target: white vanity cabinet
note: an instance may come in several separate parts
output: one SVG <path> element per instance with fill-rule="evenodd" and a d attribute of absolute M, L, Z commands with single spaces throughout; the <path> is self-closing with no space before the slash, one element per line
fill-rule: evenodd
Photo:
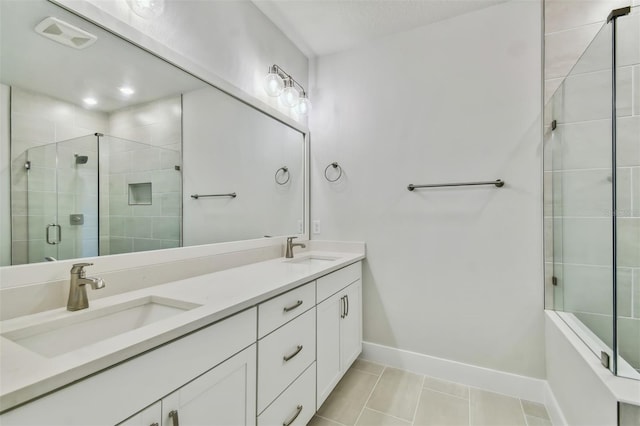
<path fill-rule="evenodd" d="M 318 280 L 317 285 L 319 300 L 317 307 L 317 408 L 319 408 L 360 353 L 362 349 L 362 302 L 361 263 L 359 262 Z M 335 293 L 328 295 L 326 294 L 337 289 Z M 325 299 L 320 301 L 320 294 Z M 322 284 L 326 287 L 321 290 Z"/>
<path fill-rule="evenodd" d="M 176 339 L 111 366 L 107 361 L 103 370 L 0 415 L 0 423 L 4 426 L 22 425 L 73 426 L 97 425 L 142 426 L 187 426 L 274 425 L 301 426 L 306 425 L 361 351 L 362 329 L 361 262 L 357 262 L 252 306 L 241 312 L 182 336 L 176 335 Z"/>
<path fill-rule="evenodd" d="M 238 393 L 236 388 L 225 389 L 228 383 L 236 386 L 237 382 L 216 384 L 216 380 L 206 382 L 203 377 L 213 377 L 231 366 L 230 360 L 236 360 L 245 366 L 246 376 L 252 375 L 245 383 L 247 394 L 254 396 L 247 400 L 251 414 L 247 424 L 255 424 L 255 350 L 242 352 L 246 348 L 255 346 L 257 313 L 255 308 L 251 308 L 121 363 L 1 415 L 0 422 L 3 426 L 18 425 L 63 425 L 67 426 L 112 425 L 117 424 L 166 397 L 177 390 L 212 387 L 215 394 Z M 158 426 L 169 426 L 173 424 L 165 419 Z M 150 413 L 140 413 L 142 419 Z M 208 422 L 198 424 L 215 424 Z"/>
<path fill-rule="evenodd" d="M 255 366 L 256 348 L 254 344 L 213 369 L 205 373 L 146 409 L 123 422 L 118 426 L 198 426 L 202 425 L 215 426 L 242 425 L 246 426 L 255 424 L 255 400 L 256 396 L 255 379 Z"/>

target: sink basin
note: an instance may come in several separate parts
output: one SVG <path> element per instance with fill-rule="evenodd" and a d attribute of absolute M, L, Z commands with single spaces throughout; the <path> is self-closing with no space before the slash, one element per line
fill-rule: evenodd
<path fill-rule="evenodd" d="M 170 317 L 200 306 L 192 303 L 154 296 L 150 296 L 98 309 L 71 313 L 62 318 L 12 331 L 2 334 L 2 336 L 34 352 L 47 357 L 54 357 L 150 324 Z"/>
<path fill-rule="evenodd" d="M 339 259 L 338 257 L 324 256 L 320 256 L 312 255 L 310 256 L 303 256 L 285 261 L 285 262 L 289 263 L 307 265 L 325 265 L 328 263 L 333 262 Z"/>

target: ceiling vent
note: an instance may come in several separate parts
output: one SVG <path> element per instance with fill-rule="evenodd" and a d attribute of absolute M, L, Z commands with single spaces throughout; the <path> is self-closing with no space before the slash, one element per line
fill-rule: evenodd
<path fill-rule="evenodd" d="M 35 31 L 41 35 L 64 45 L 77 49 L 83 49 L 91 45 L 97 40 L 97 36 L 96 36 L 65 22 L 53 17 L 47 17 L 35 27 Z"/>

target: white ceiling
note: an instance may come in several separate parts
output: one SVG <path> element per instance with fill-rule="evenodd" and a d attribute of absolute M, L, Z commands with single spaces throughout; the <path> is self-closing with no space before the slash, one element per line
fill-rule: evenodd
<path fill-rule="evenodd" d="M 205 83 L 156 57 L 147 53 L 110 33 L 44 0 L 16 1 L 0 1 L 0 82 L 46 95 L 82 106 L 82 99 L 89 96 L 98 99 L 98 104 L 91 109 L 109 112 L 129 106 L 176 95 L 205 86 Z M 97 42 L 85 49 L 79 50 L 63 45 L 37 34 L 34 29 L 38 23 L 48 16 L 56 17 L 97 36 Z M 134 87 L 136 94 L 126 97 L 118 91 L 123 85 Z"/>
<path fill-rule="evenodd" d="M 309 57 L 326 55 L 355 47 L 377 38 L 419 27 L 490 6 L 507 0 L 252 0 L 254 4 L 296 44 L 299 49 Z"/>

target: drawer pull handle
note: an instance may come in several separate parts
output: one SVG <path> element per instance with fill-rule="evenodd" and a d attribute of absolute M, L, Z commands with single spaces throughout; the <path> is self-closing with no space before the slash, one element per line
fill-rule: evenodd
<path fill-rule="evenodd" d="M 290 355 L 285 355 L 283 358 L 285 362 L 290 360 L 299 354 L 302 349 L 303 349 L 303 345 L 298 345 L 296 350 Z"/>
<path fill-rule="evenodd" d="M 284 312 L 289 312 L 295 309 L 301 305 L 303 304 L 303 302 L 302 300 L 298 300 L 296 303 L 290 306 L 286 307 L 284 307 Z"/>
<path fill-rule="evenodd" d="M 296 409 L 296 411 L 290 419 L 286 420 L 283 424 L 283 426 L 290 426 L 296 419 L 300 414 L 302 412 L 303 406 L 304 405 L 298 405 Z"/>
<path fill-rule="evenodd" d="M 150 425 L 151 426 L 158 426 L 160 425 L 156 422 L 155 422 Z"/>
<path fill-rule="evenodd" d="M 172 425 L 175 426 L 179 426 L 179 421 L 178 412 L 177 410 L 173 410 L 169 412 L 168 415 L 172 420 Z"/>
<path fill-rule="evenodd" d="M 348 295 L 345 295 L 346 303 L 346 310 L 345 317 L 349 315 L 349 302 Z"/>
<path fill-rule="evenodd" d="M 341 318 L 344 319 L 346 315 L 346 304 L 345 300 L 346 296 L 342 296 L 340 300 L 341 304 L 340 309 L 341 312 L 340 313 Z"/>

